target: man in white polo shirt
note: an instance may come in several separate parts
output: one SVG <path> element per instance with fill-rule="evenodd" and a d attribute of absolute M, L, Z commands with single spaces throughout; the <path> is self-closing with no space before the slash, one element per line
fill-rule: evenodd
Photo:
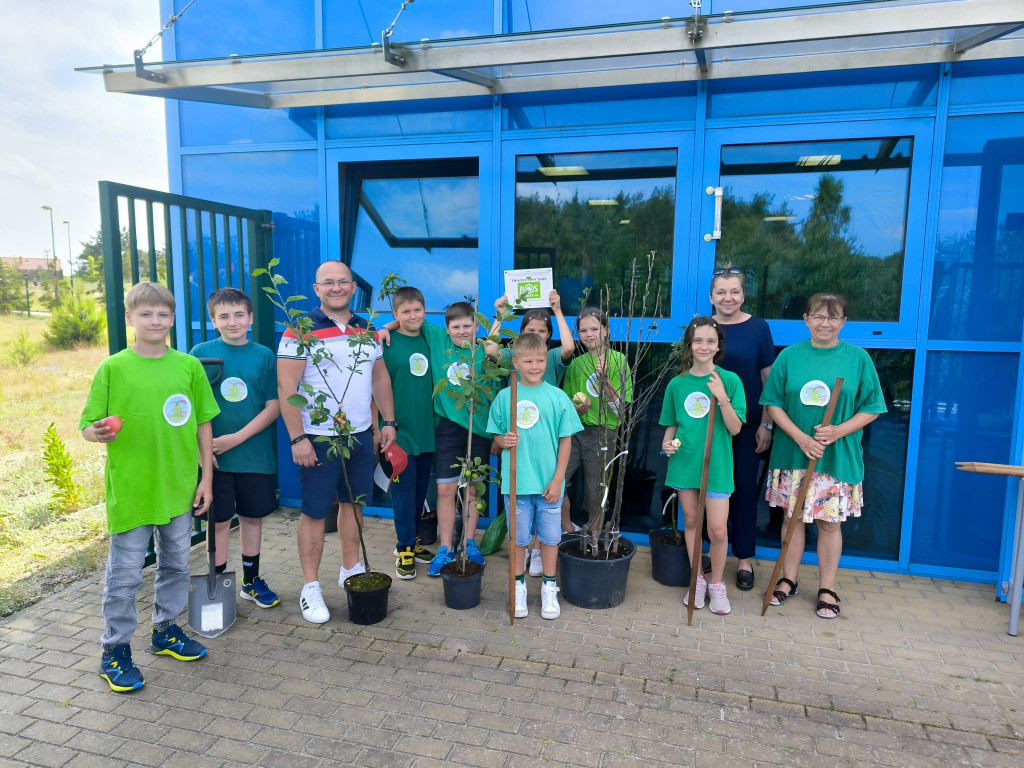
<path fill-rule="evenodd" d="M 351 345 L 351 335 L 367 328 L 366 321 L 350 312 L 349 303 L 357 288 L 350 269 L 340 261 L 326 261 L 318 267 L 313 289 L 321 304 L 309 314 L 313 321 L 313 334 L 324 342 L 338 366 L 325 366 L 331 390 L 342 398 L 341 409 L 352 426 L 354 441 L 349 459 L 327 457 L 327 442 L 313 442 L 317 435 L 332 435 L 331 422 L 312 425 L 308 411 L 288 404 L 288 397 L 298 391 L 299 382 L 307 383 L 318 391 L 325 389 L 321 374 L 305 354 L 299 352 L 294 333 L 286 330 L 278 349 L 278 386 L 282 417 L 292 443 L 292 460 L 300 469 L 302 506 L 298 530 L 298 548 L 304 583 L 300 599 L 303 618 L 315 624 L 327 622 L 331 616 L 324 602 L 318 576 L 324 541 L 325 518 L 336 496 L 340 504 L 338 527 L 343 562 L 339 582 L 366 569 L 359 560 L 359 541 L 356 515 L 361 515 L 361 506 L 353 501 L 370 499 L 375 460 L 371 422 L 371 398 L 382 415 L 381 450 L 385 449 L 396 439 L 392 387 L 379 344 L 361 345 L 363 359 L 350 378 L 350 369 L 357 349 Z M 333 414 L 339 408 L 336 399 L 325 404 Z M 348 485 L 341 470 L 347 468 Z"/>

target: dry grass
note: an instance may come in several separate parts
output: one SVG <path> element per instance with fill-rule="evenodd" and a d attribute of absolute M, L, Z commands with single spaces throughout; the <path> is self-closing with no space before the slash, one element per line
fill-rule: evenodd
<path fill-rule="evenodd" d="M 0 372 L 0 617 L 18 609 L 69 581 L 93 570 L 103 561 L 107 544 L 103 506 L 94 507 L 102 501 L 104 447 L 84 441 L 79 435 L 78 424 L 94 371 L 107 354 L 106 345 L 66 351 L 43 350 L 28 366 L 15 367 L 7 357 L 7 344 L 2 344 Z M 79 473 L 75 479 L 82 487 L 83 511 L 56 518 L 49 503 L 51 490 L 44 473 L 43 434 L 51 421 L 66 444 Z M 41 341 L 46 318 L 0 315 L 0 339 L 11 340 L 20 330 L 27 330 L 35 341 Z"/>

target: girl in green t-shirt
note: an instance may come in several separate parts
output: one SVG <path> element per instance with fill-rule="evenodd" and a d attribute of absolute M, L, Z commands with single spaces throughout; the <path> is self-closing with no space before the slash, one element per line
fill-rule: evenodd
<path fill-rule="evenodd" d="M 698 504 L 705 445 L 712 395 L 716 399 L 719 412 L 716 416 L 711 452 L 706 506 L 712 568 L 710 588 L 703 574 L 698 572 L 694 608 L 703 608 L 706 594 L 710 591 L 710 610 L 717 614 L 728 614 L 731 610 L 723 577 L 728 545 L 727 528 L 730 495 L 734 489 L 732 439 L 741 429 L 746 410 L 744 391 L 738 376 L 717 366 L 724 354 L 723 334 L 717 323 L 710 317 L 697 316 L 687 326 L 683 339 L 683 357 L 681 373 L 670 381 L 666 391 L 660 422 L 666 428 L 661 449 L 670 457 L 666 483 L 677 491 L 685 520 L 685 538 L 689 553 L 701 545 L 697 530 Z"/>

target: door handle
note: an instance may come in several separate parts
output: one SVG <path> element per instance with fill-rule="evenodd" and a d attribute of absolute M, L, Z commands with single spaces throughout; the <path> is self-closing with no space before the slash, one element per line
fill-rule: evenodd
<path fill-rule="evenodd" d="M 712 187 L 710 186 L 706 188 L 706 195 L 715 195 L 715 211 L 713 232 L 704 235 L 705 242 L 710 242 L 721 238 L 722 207 L 723 197 L 723 187 Z"/>

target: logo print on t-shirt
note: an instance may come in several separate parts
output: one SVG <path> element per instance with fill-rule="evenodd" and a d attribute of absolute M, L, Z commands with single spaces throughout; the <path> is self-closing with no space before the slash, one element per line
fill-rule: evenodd
<path fill-rule="evenodd" d="M 804 385 L 800 391 L 800 400 L 805 405 L 823 407 L 829 403 L 831 395 L 830 389 L 823 381 L 817 380 L 811 380 Z"/>
<path fill-rule="evenodd" d="M 222 381 L 220 387 L 220 391 L 223 398 L 228 402 L 237 403 L 245 400 L 248 393 L 247 386 L 243 380 L 237 377 L 229 377 Z"/>
<path fill-rule="evenodd" d="M 701 392 L 693 392 L 684 399 L 684 410 L 692 418 L 699 419 L 707 416 L 710 410 L 710 400 L 709 396 Z"/>
<path fill-rule="evenodd" d="M 587 392 L 591 397 L 596 398 L 600 396 L 599 383 L 599 376 L 597 372 L 594 372 L 587 378 L 585 387 L 586 387 Z"/>
<path fill-rule="evenodd" d="M 447 377 L 450 383 L 454 387 L 460 387 L 460 380 L 470 379 L 470 366 L 466 363 L 452 363 L 448 368 L 447 373 Z"/>
<path fill-rule="evenodd" d="M 409 358 L 409 367 L 411 374 L 418 377 L 422 377 L 427 373 L 429 366 L 426 356 L 420 353 L 414 353 Z"/>
<path fill-rule="evenodd" d="M 188 422 L 192 412 L 192 405 L 188 397 L 183 394 L 173 394 L 165 402 L 162 409 L 163 416 L 169 425 L 176 427 L 182 426 Z"/>
<path fill-rule="evenodd" d="M 537 405 L 531 401 L 525 400 L 520 400 L 517 405 L 517 426 L 522 429 L 529 429 L 536 425 L 539 421 L 539 409 Z"/>

